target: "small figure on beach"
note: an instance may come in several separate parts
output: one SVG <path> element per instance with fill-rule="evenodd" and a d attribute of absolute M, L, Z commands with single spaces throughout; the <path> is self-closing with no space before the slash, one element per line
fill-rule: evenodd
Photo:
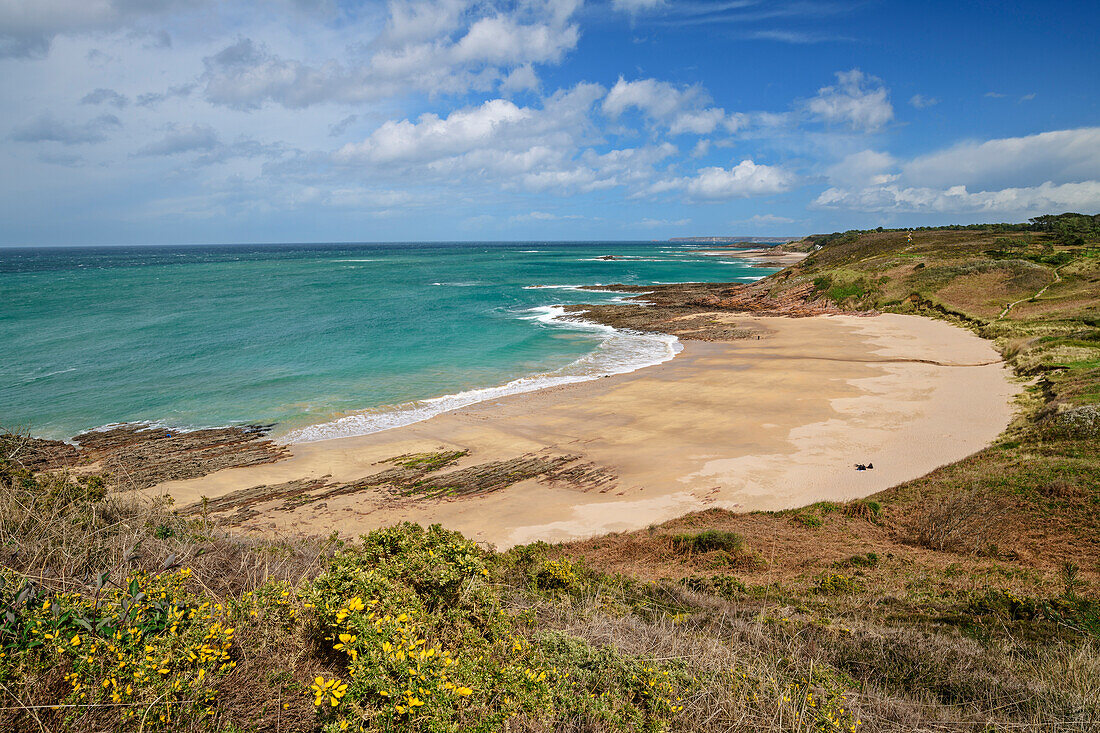
<path fill-rule="evenodd" d="M 873 470 L 874 468 L 873 463 L 864 464 L 858 463 L 860 464 L 855 464 L 855 469 L 858 471 Z"/>

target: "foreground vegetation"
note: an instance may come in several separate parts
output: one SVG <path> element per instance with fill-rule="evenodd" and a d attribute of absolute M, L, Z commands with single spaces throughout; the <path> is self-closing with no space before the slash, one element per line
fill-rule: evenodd
<path fill-rule="evenodd" d="M 20 462 L 27 441 L 14 434 L 0 440 L 0 730 L 377 731 L 657 731 L 1100 730 L 1100 536 L 1096 509 L 1100 501 L 1100 255 L 1092 233 L 1074 240 L 1048 218 L 1037 227 L 930 231 L 845 233 L 806 241 L 809 258 L 761 284 L 775 295 L 813 283 L 815 296 L 847 307 L 925 314 L 954 321 L 994 340 L 1029 388 L 1017 421 L 994 447 L 863 501 L 744 516 L 712 510 L 639 531 L 561 545 L 536 544 L 497 554 L 442 528 L 403 525 L 359 537 L 270 542 L 227 534 L 200 515 L 180 516 L 169 504 L 136 502 L 95 476 L 27 470 Z"/>

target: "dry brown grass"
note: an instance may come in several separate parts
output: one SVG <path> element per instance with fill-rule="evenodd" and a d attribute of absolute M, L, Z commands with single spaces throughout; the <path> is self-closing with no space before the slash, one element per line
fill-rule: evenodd
<path fill-rule="evenodd" d="M 993 547 L 993 555 L 1005 535 L 1008 508 L 1005 501 L 980 491 L 967 491 L 929 500 L 915 510 L 915 516 L 909 526 L 914 542 L 934 550 L 964 553 L 988 553 Z"/>

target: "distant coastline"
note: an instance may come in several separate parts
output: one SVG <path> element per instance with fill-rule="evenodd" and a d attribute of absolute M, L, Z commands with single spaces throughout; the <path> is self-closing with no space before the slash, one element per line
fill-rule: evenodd
<path fill-rule="evenodd" d="M 736 243 L 759 244 L 779 244 L 801 240 L 802 236 L 775 237 L 729 236 L 694 236 L 690 237 L 680 237 L 670 238 L 668 242 L 685 243 Z"/>

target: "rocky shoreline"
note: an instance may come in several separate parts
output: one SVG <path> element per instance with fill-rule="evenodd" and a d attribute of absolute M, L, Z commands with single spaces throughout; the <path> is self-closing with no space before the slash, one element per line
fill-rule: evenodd
<path fill-rule="evenodd" d="M 266 438 L 271 426 L 254 425 L 182 431 L 138 424 L 124 424 L 106 429 L 84 432 L 67 442 L 15 435 L 0 436 L 0 446 L 7 458 L 31 471 L 64 470 L 105 474 L 116 490 L 134 490 L 148 488 L 164 481 L 199 477 L 223 469 L 275 462 L 289 454 L 288 449 Z"/>
<path fill-rule="evenodd" d="M 717 313 L 763 316 L 804 317 L 823 315 L 866 315 L 865 313 L 844 310 L 828 299 L 816 296 L 813 284 L 809 282 L 788 289 L 778 295 L 772 295 L 770 285 L 761 281 L 757 283 L 689 283 L 641 286 L 620 284 L 601 286 L 585 286 L 580 289 L 637 293 L 625 302 L 610 304 L 565 306 L 566 312 L 581 315 L 585 319 L 617 328 L 664 333 L 683 339 L 705 341 L 725 341 L 757 337 L 765 333 L 759 327 L 732 324 L 727 320 L 712 317 Z"/>

